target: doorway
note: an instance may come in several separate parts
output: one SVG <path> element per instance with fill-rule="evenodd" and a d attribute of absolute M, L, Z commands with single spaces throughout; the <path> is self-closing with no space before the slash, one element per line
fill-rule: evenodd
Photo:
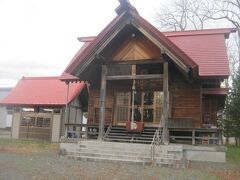
<path fill-rule="evenodd" d="M 134 107 L 134 111 L 133 115 L 134 121 L 143 122 L 147 124 L 159 124 L 162 118 L 163 102 L 163 92 L 161 91 L 153 91 L 149 90 L 145 91 L 138 91 L 140 90 L 132 92 L 128 91 L 117 91 L 115 95 L 115 106 L 114 121 L 116 124 L 120 123 L 124 123 L 131 120 L 132 108 Z M 132 104 L 132 99 L 135 99 L 134 100 L 134 106 Z M 131 93 L 134 93 L 134 98 L 133 98 L 133 94 Z"/>

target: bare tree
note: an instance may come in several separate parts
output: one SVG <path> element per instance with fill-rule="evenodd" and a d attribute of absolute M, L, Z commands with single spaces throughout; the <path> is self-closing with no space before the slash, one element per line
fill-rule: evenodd
<path fill-rule="evenodd" d="M 159 25 L 160 29 L 171 30 L 175 31 L 180 30 L 182 31 L 186 29 L 187 25 L 187 15 L 188 11 L 187 7 L 188 5 L 186 0 L 179 0 L 179 2 L 177 1 L 175 1 L 173 5 L 167 6 L 161 6 L 156 13 L 155 18 L 156 23 Z"/>
<path fill-rule="evenodd" d="M 210 20 L 209 16 L 211 13 L 211 11 L 209 11 L 205 10 L 209 8 L 211 4 L 210 5 L 209 1 L 201 0 L 196 1 L 192 0 L 190 1 L 189 2 L 190 6 L 188 15 L 189 13 L 188 19 L 194 27 L 194 29 L 204 29 L 204 24 L 208 21 Z"/>
<path fill-rule="evenodd" d="M 231 23 L 237 30 L 237 36 L 235 36 L 234 41 L 237 48 L 237 55 L 236 55 L 238 59 L 238 69 L 240 72 L 240 0 L 214 0 L 214 2 L 212 8 L 207 10 L 209 13 L 210 11 L 209 18 L 210 18 L 214 20 L 220 20 L 224 19 Z"/>
<path fill-rule="evenodd" d="M 177 31 L 179 30 L 181 31 L 189 29 L 203 29 L 204 27 L 204 23 L 209 20 L 210 12 L 206 11 L 206 10 L 209 5 L 208 1 L 202 0 L 175 0 L 173 3 L 168 6 L 163 6 L 157 10 L 155 17 L 155 20 L 160 29 L 167 30 Z"/>
<path fill-rule="evenodd" d="M 227 41 L 226 46 L 228 50 L 228 56 L 230 68 L 231 74 L 231 76 L 233 76 L 237 73 L 238 69 L 238 65 L 239 61 L 238 56 L 238 46 L 236 46 L 237 42 L 236 42 L 238 38 L 237 35 L 238 34 L 233 34 L 230 40 Z"/>

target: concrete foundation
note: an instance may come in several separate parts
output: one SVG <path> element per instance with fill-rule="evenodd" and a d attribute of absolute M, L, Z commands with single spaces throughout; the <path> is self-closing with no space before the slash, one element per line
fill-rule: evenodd
<path fill-rule="evenodd" d="M 213 162 L 226 162 L 226 147 L 222 146 L 198 146 L 184 145 L 184 158 L 185 156 L 186 160 L 192 161 L 196 161 Z"/>
<path fill-rule="evenodd" d="M 184 153 L 181 155 L 185 160 L 190 161 L 195 161 L 216 162 L 225 162 L 226 160 L 226 148 L 221 146 L 201 146 L 181 145 L 172 144 L 168 145 L 161 145 L 161 150 L 165 152 L 166 151 L 168 151 L 168 153 L 178 155 L 180 151 L 178 152 L 174 152 L 179 150 L 179 148 L 183 148 L 184 149 L 180 152 Z M 99 141 L 95 141 L 93 140 L 89 141 L 85 140 L 87 141 L 80 141 L 80 144 L 85 144 L 97 147 L 97 148 L 94 149 L 97 149 L 95 153 L 101 154 L 101 151 L 104 151 L 104 147 L 106 148 L 106 144 L 112 147 L 112 149 L 109 146 L 108 150 L 112 150 L 110 152 L 113 153 L 112 151 L 116 151 L 116 148 L 121 148 L 126 147 L 124 148 L 125 152 L 130 151 L 129 148 L 134 152 L 135 150 L 130 147 L 133 147 L 138 146 L 138 151 L 136 151 L 137 152 L 139 153 L 139 149 L 142 149 L 144 152 L 141 153 L 145 154 L 149 153 L 149 151 L 150 145 L 145 144 L 129 143 L 115 143 L 103 142 L 104 146 L 98 147 L 100 145 L 96 145 L 100 143 Z M 72 143 L 62 142 L 60 145 L 60 152 L 66 153 L 67 154 L 70 152 L 75 152 L 79 147 L 79 143 Z M 139 148 L 139 146 L 142 146 L 142 148 Z M 148 155 L 150 158 L 150 154 Z M 121 146 L 118 145 L 121 144 Z M 157 150 L 156 153 L 158 153 Z"/>

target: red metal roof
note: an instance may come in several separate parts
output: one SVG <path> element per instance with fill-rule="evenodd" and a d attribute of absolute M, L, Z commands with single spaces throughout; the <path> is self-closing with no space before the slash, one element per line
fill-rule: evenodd
<path fill-rule="evenodd" d="M 191 57 L 198 66 L 199 76 L 202 77 L 217 77 L 222 76 L 226 77 L 230 75 L 229 64 L 227 54 L 227 50 L 225 44 L 225 34 L 231 33 L 233 29 L 215 29 L 213 30 L 203 30 L 182 32 L 166 33 L 165 34 L 169 39 L 179 47 L 187 54 Z"/>
<path fill-rule="evenodd" d="M 77 77 L 65 72 L 63 72 L 59 79 L 62 81 L 68 81 L 77 82 L 81 80 Z"/>
<path fill-rule="evenodd" d="M 219 29 L 215 29 L 195 30 L 185 31 L 165 32 L 162 33 L 175 44 L 184 52 L 198 65 L 199 69 L 199 77 L 225 76 L 223 77 L 229 76 L 230 72 L 229 69 L 229 65 L 225 43 L 225 39 L 231 32 L 235 32 L 236 30 L 232 28 L 223 28 Z M 95 36 L 85 37 L 78 38 L 87 45 L 94 40 Z"/>
<path fill-rule="evenodd" d="M 202 35 L 219 34 L 224 34 L 227 39 L 228 37 L 228 35 L 233 32 L 236 32 L 236 29 L 234 28 L 220 28 L 216 29 L 211 29 L 195 30 L 178 31 L 175 31 L 163 32 L 167 37 L 176 36 L 181 36 L 192 35 L 190 36 L 197 35 Z"/>
<path fill-rule="evenodd" d="M 182 51 L 180 47 L 176 45 L 168 38 L 161 32 L 155 27 L 143 18 L 137 14 L 136 13 L 132 13 L 133 18 L 147 31 L 159 41 L 163 46 L 169 50 L 187 66 L 187 67 L 192 68 L 196 68 L 197 64 L 183 51 Z"/>
<path fill-rule="evenodd" d="M 124 23 L 131 24 L 146 32 L 164 48 L 165 53 L 169 54 L 179 65 L 183 64 L 184 71 L 192 70 L 194 75 L 198 70 L 198 76 L 203 77 L 226 77 L 230 75 L 228 64 L 227 54 L 225 44 L 225 40 L 231 32 L 237 31 L 233 28 L 205 30 L 189 31 L 173 32 L 163 33 L 161 32 L 138 14 L 136 9 L 127 1 L 120 1 L 120 6 L 116 10 L 118 16 L 113 19 L 100 33 L 96 38 L 90 37 L 80 38 L 81 41 L 85 42 L 84 46 L 79 51 L 74 57 L 68 66 L 65 70 L 65 73 L 75 75 L 79 75 L 88 65 L 98 50 L 111 36 L 119 31 L 119 29 Z"/>
<path fill-rule="evenodd" d="M 119 21 L 120 25 L 122 20 L 130 19 L 129 18 L 135 21 L 135 24 L 136 22 L 139 27 L 139 25 L 143 27 L 145 29 L 151 34 L 170 51 L 178 58 L 182 61 L 183 64 L 189 68 L 193 68 L 197 67 L 197 66 L 194 61 L 177 46 L 173 43 L 171 41 L 152 25 L 136 13 L 132 13 L 128 12 L 130 13 L 123 13 L 112 20 L 101 32 L 91 43 L 91 39 L 92 38 L 85 38 L 87 42 L 90 42 L 86 49 L 85 47 L 80 54 L 79 51 L 74 57 L 68 66 L 65 70 L 65 72 L 74 75 L 76 74 L 78 68 L 83 65 L 86 61 L 88 61 L 91 56 L 91 55 L 95 54 L 95 50 L 103 44 L 104 44 L 105 40 L 115 31 Z"/>
<path fill-rule="evenodd" d="M 22 105 L 33 106 L 64 106 L 66 103 L 67 85 L 63 82 L 59 80 L 59 77 L 23 77 L 18 83 L 15 88 L 14 87 L 8 96 L 3 99 L 0 103 L 0 104 L 5 105 L 19 105 L 24 106 Z M 69 88 L 68 103 L 69 103 L 76 97 L 77 97 L 85 86 L 84 82 L 79 82 L 81 83 L 71 83 L 69 84 Z"/>

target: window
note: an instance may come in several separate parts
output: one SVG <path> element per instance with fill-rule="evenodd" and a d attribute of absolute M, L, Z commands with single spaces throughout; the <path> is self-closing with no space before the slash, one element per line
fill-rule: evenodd
<path fill-rule="evenodd" d="M 50 127 L 51 122 L 51 118 L 41 117 L 27 116 L 23 116 L 21 120 L 21 121 L 20 125 L 23 126 L 41 127 Z"/>
<path fill-rule="evenodd" d="M 35 126 L 35 117 L 23 116 L 21 122 L 21 126 Z"/>
<path fill-rule="evenodd" d="M 50 127 L 50 118 L 38 117 L 37 116 L 36 126 L 39 127 Z"/>

